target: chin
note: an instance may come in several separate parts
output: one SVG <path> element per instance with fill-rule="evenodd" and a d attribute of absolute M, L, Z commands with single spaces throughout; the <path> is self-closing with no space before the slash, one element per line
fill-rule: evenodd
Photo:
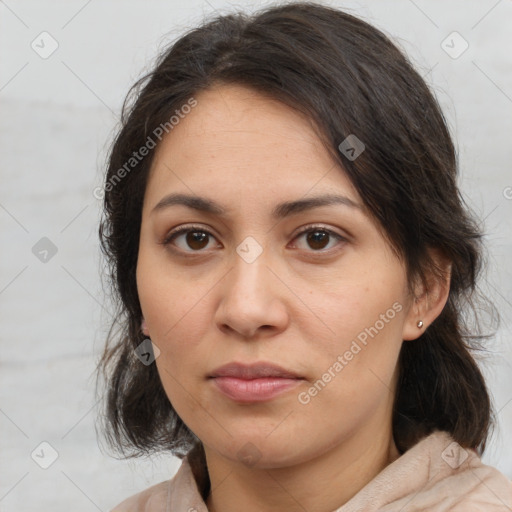
<path fill-rule="evenodd" d="M 246 435 L 231 441 L 229 445 L 217 450 L 227 458 L 231 460 L 242 464 L 249 468 L 258 469 L 271 469 L 289 466 L 302 462 L 306 456 L 302 453 L 296 453 L 298 443 L 295 442 L 288 436 L 289 443 L 285 442 L 282 437 L 276 437 L 272 440 L 265 432 L 257 436 L 250 436 Z"/>

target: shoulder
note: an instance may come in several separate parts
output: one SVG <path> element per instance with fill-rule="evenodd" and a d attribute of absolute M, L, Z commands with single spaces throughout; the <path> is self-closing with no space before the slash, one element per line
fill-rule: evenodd
<path fill-rule="evenodd" d="M 418 491 L 414 497 L 415 505 L 423 504 L 426 510 L 449 510 L 455 512 L 471 512 L 475 511 L 498 512 L 512 510 L 512 482 L 496 468 L 483 463 L 480 457 L 474 449 L 464 448 L 457 443 L 447 431 L 437 431 L 418 444 L 415 449 L 411 450 L 411 454 L 424 452 L 429 454 L 426 458 L 428 462 L 427 471 Z"/>
<path fill-rule="evenodd" d="M 129 497 L 109 511 L 112 512 L 187 512 L 191 510 L 198 512 L 207 512 L 206 506 L 203 500 L 201 491 L 203 485 L 199 486 L 189 461 L 190 455 L 184 458 L 176 474 L 169 480 L 163 481 Z M 207 476 L 207 469 L 202 466 L 198 466 L 197 473 L 202 483 Z"/>
<path fill-rule="evenodd" d="M 129 497 L 116 506 L 109 512 L 151 512 L 155 511 L 166 510 L 166 505 L 171 481 L 167 480 L 159 483 Z"/>

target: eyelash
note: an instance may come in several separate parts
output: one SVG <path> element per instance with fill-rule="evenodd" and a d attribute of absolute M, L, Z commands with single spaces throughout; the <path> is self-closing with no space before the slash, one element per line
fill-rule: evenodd
<path fill-rule="evenodd" d="M 161 243 L 162 245 L 167 246 L 171 245 L 171 242 L 175 240 L 179 235 L 191 232 L 199 232 L 204 233 L 214 238 L 214 235 L 207 230 L 200 226 L 190 225 L 180 227 L 169 233 Z M 340 242 L 347 242 L 346 238 L 331 230 L 320 225 L 310 225 L 307 226 L 294 236 L 294 240 L 302 235 L 310 232 L 319 231 L 326 233 L 335 238 Z M 325 250 L 312 250 L 312 254 L 327 254 L 336 250 L 336 247 Z M 199 254 L 206 252 L 205 250 L 193 251 L 184 251 L 178 248 L 172 250 L 184 254 L 190 254 L 194 253 Z"/>

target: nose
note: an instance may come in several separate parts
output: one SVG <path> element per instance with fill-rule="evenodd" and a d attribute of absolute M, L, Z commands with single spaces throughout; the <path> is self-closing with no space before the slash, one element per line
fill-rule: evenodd
<path fill-rule="evenodd" d="M 215 316 L 215 323 L 221 331 L 227 334 L 237 333 L 241 337 L 248 339 L 261 336 L 269 337 L 285 330 L 289 321 L 289 316 L 286 305 L 286 294 L 290 294 L 287 288 L 279 278 L 275 269 L 271 268 L 271 264 L 264 255 L 265 251 L 254 261 L 248 262 L 235 253 L 233 267 L 227 274 L 219 288 L 221 296 Z"/>

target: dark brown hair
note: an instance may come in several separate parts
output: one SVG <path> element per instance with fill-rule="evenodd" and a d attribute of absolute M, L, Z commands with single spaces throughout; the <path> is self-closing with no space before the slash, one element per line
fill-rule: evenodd
<path fill-rule="evenodd" d="M 154 151 L 150 152 L 119 178 L 119 171 L 154 134 L 154 130 L 202 90 L 217 85 L 234 83 L 248 86 L 307 115 L 317 128 L 321 140 L 343 168 L 398 256 L 405 262 L 410 287 L 418 278 L 428 285 L 427 276 L 441 274 L 426 250 L 434 247 L 452 262 L 451 286 L 448 300 L 441 314 L 416 341 L 403 343 L 399 359 L 399 377 L 393 413 L 393 434 L 397 447 L 402 453 L 435 429 L 447 430 L 461 446 L 475 449 L 482 455 L 494 420 L 487 386 L 472 351 L 483 351 L 481 340 L 489 336 L 480 335 L 466 313 L 475 311 L 474 302 L 482 260 L 482 236 L 457 187 L 457 158 L 447 125 L 435 97 L 403 52 L 382 32 L 353 15 L 314 3 L 292 3 L 268 8 L 252 15 L 237 13 L 220 16 L 185 34 L 160 55 L 153 70 L 132 86 L 123 106 L 121 126 L 111 148 L 105 183 L 104 214 L 99 231 L 102 250 L 107 259 L 116 313 L 98 369 L 107 383 L 99 389 L 106 394 L 103 429 L 111 446 L 121 450 L 124 456 L 133 456 L 165 449 L 182 458 L 198 440 L 177 415 L 164 392 L 155 364 L 143 366 L 133 351 L 145 338 L 140 329 L 142 315 L 136 285 L 136 269 L 143 198 Z M 353 161 L 337 148 L 351 133 L 365 143 L 365 150 Z"/>

